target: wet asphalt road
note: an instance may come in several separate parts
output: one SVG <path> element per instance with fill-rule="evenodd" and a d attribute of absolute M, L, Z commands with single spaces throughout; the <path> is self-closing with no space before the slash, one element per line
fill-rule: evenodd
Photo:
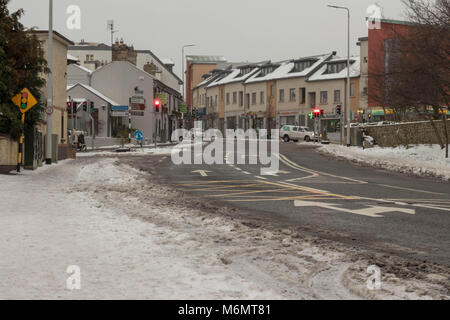
<path fill-rule="evenodd" d="M 206 201 L 238 208 L 277 223 L 306 229 L 321 236 L 326 234 L 358 247 L 369 248 L 383 253 L 400 255 L 419 260 L 433 262 L 450 266 L 450 184 L 433 178 L 421 178 L 368 167 L 359 166 L 349 162 L 335 159 L 320 154 L 313 144 L 280 143 L 279 172 L 273 175 L 261 176 L 261 165 L 249 165 L 249 154 L 242 158 L 248 164 L 198 165 L 174 165 L 170 160 L 170 156 L 160 157 L 158 161 L 142 158 L 131 160 L 136 167 L 157 173 L 162 179 L 193 196 Z"/>

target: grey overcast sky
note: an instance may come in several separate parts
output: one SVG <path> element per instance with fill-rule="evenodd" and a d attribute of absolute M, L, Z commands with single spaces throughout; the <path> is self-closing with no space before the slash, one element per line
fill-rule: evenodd
<path fill-rule="evenodd" d="M 110 44 L 110 35 L 107 30 L 107 20 L 114 19 L 116 27 L 119 31 L 114 37 L 124 38 L 125 43 L 133 44 L 136 49 L 150 49 L 161 58 L 171 58 L 176 64 L 175 72 L 181 75 L 181 45 L 194 43 L 196 47 L 187 49 L 187 54 L 201 54 L 224 55 L 228 61 L 245 61 L 280 60 L 335 51 L 340 55 L 346 55 L 346 11 L 328 8 L 327 4 L 346 6 L 351 9 L 351 42 L 352 54 L 358 54 L 357 37 L 367 36 L 367 28 L 365 22 L 366 11 L 369 6 L 375 3 L 382 7 L 385 18 L 404 19 L 404 8 L 400 0 L 239 0 L 166 0 L 162 1 L 134 0 L 54 0 L 55 29 L 77 43 L 81 39 L 92 42 L 102 42 Z M 26 27 L 36 26 L 40 29 L 48 29 L 48 0 L 10 0 L 10 11 L 20 8 L 26 10 L 22 21 Z M 69 5 L 77 5 L 81 8 L 81 30 L 69 30 L 65 24 L 69 16 L 66 12 Z"/>

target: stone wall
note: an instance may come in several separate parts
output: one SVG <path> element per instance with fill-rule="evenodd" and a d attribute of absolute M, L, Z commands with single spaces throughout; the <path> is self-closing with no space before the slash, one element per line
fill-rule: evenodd
<path fill-rule="evenodd" d="M 371 136 L 376 140 L 379 146 L 384 147 L 395 147 L 400 145 L 413 144 L 439 144 L 434 130 L 429 121 L 423 121 L 421 122 L 415 122 L 391 125 L 366 127 L 369 134 Z M 445 143 L 445 135 L 443 121 L 434 121 L 442 137 Z M 450 121 L 447 121 L 447 131 L 450 136 Z"/>

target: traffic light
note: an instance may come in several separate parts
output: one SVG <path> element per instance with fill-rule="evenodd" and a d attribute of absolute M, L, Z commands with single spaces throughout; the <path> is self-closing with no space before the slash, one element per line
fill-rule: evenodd
<path fill-rule="evenodd" d="M 23 110 L 27 109 L 28 105 L 28 93 L 26 92 L 22 92 L 21 103 L 21 109 Z"/>
<path fill-rule="evenodd" d="M 159 112 L 160 111 L 161 101 L 158 99 L 154 99 L 154 102 L 153 103 L 155 108 L 155 112 Z"/>
<path fill-rule="evenodd" d="M 77 112 L 78 104 L 77 102 L 73 102 L 72 105 L 74 107 L 72 107 L 74 111 L 72 112 L 76 113 Z"/>
<path fill-rule="evenodd" d="M 372 114 L 370 112 L 368 115 L 368 116 L 369 121 L 372 117 Z"/>
<path fill-rule="evenodd" d="M 84 101 L 83 104 L 83 111 L 86 112 L 87 112 L 87 101 Z"/>
<path fill-rule="evenodd" d="M 93 101 L 91 101 L 90 104 L 90 112 L 93 113 L 95 108 L 95 105 Z"/>
<path fill-rule="evenodd" d="M 314 116 L 313 112 L 310 112 L 309 114 L 309 118 L 312 119 L 314 118 Z"/>
<path fill-rule="evenodd" d="M 336 112 L 339 116 L 342 112 L 342 106 L 340 105 L 339 104 L 336 108 Z"/>
<path fill-rule="evenodd" d="M 313 109 L 314 116 L 316 117 L 320 117 L 323 112 L 321 109 L 317 108 Z"/>
<path fill-rule="evenodd" d="M 67 102 L 67 110 L 68 114 L 72 114 L 73 109 L 72 108 L 72 104 L 69 100 L 69 102 Z"/>

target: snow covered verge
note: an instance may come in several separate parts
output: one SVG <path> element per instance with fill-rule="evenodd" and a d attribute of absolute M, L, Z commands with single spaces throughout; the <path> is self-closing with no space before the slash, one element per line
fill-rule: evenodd
<path fill-rule="evenodd" d="M 0 176 L 0 224 L 3 228 L 0 237 L 0 299 L 357 299 L 362 298 L 437 299 L 448 298 L 446 270 L 425 266 L 424 277 L 416 278 L 406 269 L 405 279 L 386 267 L 385 257 L 379 256 L 374 261 L 334 243 L 309 237 L 291 230 L 267 229 L 229 216 L 233 214 L 227 207 L 210 212 L 200 205 L 196 208 L 188 204 L 190 198 L 170 188 L 156 184 L 150 175 L 123 164 L 118 159 L 101 157 L 66 161 L 44 169 L 19 175 Z M 367 289 L 367 267 L 375 263 L 382 265 L 381 290 L 372 291 Z M 81 273 L 81 289 L 71 291 L 66 288 L 67 266 L 79 266 Z"/>
<path fill-rule="evenodd" d="M 321 152 L 337 157 L 347 159 L 359 163 L 365 164 L 390 170 L 404 173 L 427 176 L 433 176 L 445 180 L 450 180 L 450 159 L 445 159 L 445 150 L 443 150 L 437 145 L 417 145 L 409 147 L 383 148 L 377 146 L 369 149 L 364 149 L 356 147 L 352 147 L 348 148 L 344 146 L 331 144 L 320 148 Z"/>

